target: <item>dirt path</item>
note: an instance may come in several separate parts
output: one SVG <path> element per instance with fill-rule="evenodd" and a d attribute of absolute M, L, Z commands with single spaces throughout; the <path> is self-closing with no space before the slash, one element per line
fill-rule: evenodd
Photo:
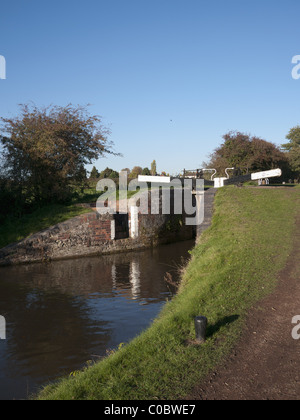
<path fill-rule="evenodd" d="M 295 239 L 293 251 L 289 258 L 286 266 L 279 276 L 279 283 L 274 293 L 260 302 L 258 306 L 249 313 L 248 321 L 241 339 L 229 358 L 189 396 L 189 399 L 200 400 L 300 400 L 300 341 L 292 339 L 292 329 L 296 326 L 291 324 L 293 316 L 300 315 L 300 217 L 298 217 L 294 232 Z"/>

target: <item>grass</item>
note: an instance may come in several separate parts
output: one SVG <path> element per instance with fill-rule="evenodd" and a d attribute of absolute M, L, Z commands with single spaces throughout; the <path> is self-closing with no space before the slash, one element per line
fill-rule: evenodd
<path fill-rule="evenodd" d="M 74 375 L 47 386 L 34 398 L 53 400 L 80 400 L 84 399 L 121 400 L 179 399 L 188 396 L 194 386 L 229 353 L 240 334 L 249 308 L 275 287 L 278 273 L 284 266 L 292 247 L 292 233 L 300 196 L 298 188 L 276 189 L 261 189 L 227 187 L 218 191 L 215 203 L 215 211 L 212 226 L 203 235 L 199 243 L 192 252 L 192 259 L 183 274 L 179 294 L 166 304 L 159 316 L 147 330 L 110 356 Z M 194 319 L 198 315 L 205 315 L 209 321 L 207 342 L 201 346 L 195 345 Z"/>

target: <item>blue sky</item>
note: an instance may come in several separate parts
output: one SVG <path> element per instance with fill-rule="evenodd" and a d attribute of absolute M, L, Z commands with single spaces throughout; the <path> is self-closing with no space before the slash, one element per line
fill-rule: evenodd
<path fill-rule="evenodd" d="M 0 5 L 0 55 L 5 56 L 7 64 L 7 80 L 0 80 L 0 116 L 13 116 L 18 112 L 18 104 L 31 101 L 40 106 L 46 105 L 91 104 L 90 112 L 102 116 L 103 124 L 111 129 L 110 139 L 114 142 L 116 151 L 123 153 L 124 157 L 110 157 L 96 161 L 96 167 L 101 170 L 108 166 L 118 170 L 137 165 L 148 168 L 154 158 L 157 162 L 158 170 L 176 174 L 184 168 L 199 168 L 213 150 L 221 144 L 223 135 L 229 131 L 236 130 L 259 136 L 278 145 L 283 144 L 289 129 L 300 123 L 300 81 L 292 78 L 292 57 L 300 54 L 300 39 L 299 28 L 300 0 L 269 1 L 221 0 L 111 0 L 61 1 L 11 0 Z"/>

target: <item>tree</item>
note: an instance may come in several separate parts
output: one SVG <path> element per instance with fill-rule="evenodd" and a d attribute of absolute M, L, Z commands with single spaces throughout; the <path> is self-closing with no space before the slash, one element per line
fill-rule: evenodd
<path fill-rule="evenodd" d="M 119 172 L 113 170 L 110 175 L 109 178 L 112 179 L 117 179 L 115 180 L 119 179 Z"/>
<path fill-rule="evenodd" d="M 90 179 L 98 179 L 100 177 L 100 173 L 98 171 L 94 165 L 90 174 Z"/>
<path fill-rule="evenodd" d="M 132 170 L 130 176 L 130 177 L 134 179 L 135 177 L 136 179 L 139 175 L 143 175 L 142 174 L 143 169 L 139 166 L 135 166 Z"/>
<path fill-rule="evenodd" d="M 157 167 L 156 162 L 154 159 L 153 162 L 151 164 L 151 175 L 154 176 L 157 174 Z"/>
<path fill-rule="evenodd" d="M 20 190 L 25 201 L 44 203 L 66 200 L 70 195 L 74 182 L 80 183 L 86 175 L 83 169 L 86 164 L 90 164 L 95 160 L 109 153 L 115 154 L 112 150 L 112 145 L 107 139 L 109 132 L 102 126 L 100 117 L 89 114 L 86 107 L 68 105 L 67 107 L 52 106 L 40 109 L 35 106 L 21 105 L 20 115 L 13 118 L 1 118 L 0 139 L 3 146 L 3 155 L 5 169 L 9 179 L 15 182 L 20 186 Z"/>
<path fill-rule="evenodd" d="M 151 173 L 148 167 L 147 167 L 143 169 L 142 174 L 142 175 L 149 176 L 151 175 Z"/>
<path fill-rule="evenodd" d="M 286 137 L 289 141 L 288 143 L 282 145 L 282 148 L 287 152 L 287 156 L 295 176 L 299 179 L 300 175 L 300 126 L 297 126 L 291 129 Z"/>
<path fill-rule="evenodd" d="M 24 210 L 23 206 L 22 199 L 18 185 L 2 175 L 0 175 L 0 200 L 1 204 L 0 209 L 0 224 L 5 220 L 5 218 L 8 214 L 13 215 L 20 216 Z"/>
<path fill-rule="evenodd" d="M 102 172 L 101 170 L 100 177 L 102 179 L 109 178 L 114 171 L 113 169 L 106 167 L 108 168 L 105 168 Z"/>
<path fill-rule="evenodd" d="M 210 162 L 205 165 L 206 167 L 215 168 L 220 175 L 224 175 L 226 168 L 233 167 L 241 174 L 249 174 L 250 172 L 254 172 L 274 169 L 278 167 L 286 171 L 288 166 L 287 159 L 284 153 L 272 143 L 268 142 L 257 137 L 251 137 L 250 135 L 238 132 L 229 132 L 223 136 L 224 142 L 219 148 L 217 148 L 211 156 Z"/>
<path fill-rule="evenodd" d="M 124 168 L 124 170 L 123 168 L 121 172 L 127 172 L 127 176 L 129 176 L 131 172 L 132 171 L 128 168 Z"/>

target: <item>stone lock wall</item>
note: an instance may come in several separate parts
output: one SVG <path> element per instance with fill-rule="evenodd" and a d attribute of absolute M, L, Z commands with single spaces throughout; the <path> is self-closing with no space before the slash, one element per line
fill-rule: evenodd
<path fill-rule="evenodd" d="M 150 191 L 148 194 L 147 204 L 143 203 L 137 212 L 137 228 L 139 240 L 149 243 L 153 246 L 160 244 L 192 239 L 195 235 L 195 227 L 191 226 L 187 226 L 185 222 L 186 216 L 184 212 L 184 203 L 182 202 L 183 214 L 175 214 L 174 207 L 174 191 L 170 190 L 170 210 L 169 214 L 163 214 L 162 209 L 163 207 L 161 194 L 153 199 Z M 132 224 L 133 213 L 129 215 Z"/>
<path fill-rule="evenodd" d="M 92 212 L 84 215 L 78 216 L 67 221 L 35 234 L 26 239 L 15 244 L 10 245 L 0 250 L 0 265 L 41 261 L 86 255 L 93 253 L 111 240 L 112 228 L 114 221 L 113 215 L 100 215 L 96 212 Z"/>
<path fill-rule="evenodd" d="M 101 215 L 94 211 L 74 218 L 33 235 L 26 239 L 6 247 L 0 250 L 0 266 L 14 264 L 38 262 L 69 258 L 124 252 L 143 249 L 162 244 L 195 238 L 195 227 L 185 225 L 186 214 L 178 215 L 174 214 L 174 201 L 171 193 L 171 210 L 169 215 L 161 214 L 162 202 L 159 196 L 157 204 L 158 214 L 151 214 L 151 198 L 148 202 L 148 212 L 135 209 L 132 214 L 119 214 L 113 215 L 109 214 Z"/>

